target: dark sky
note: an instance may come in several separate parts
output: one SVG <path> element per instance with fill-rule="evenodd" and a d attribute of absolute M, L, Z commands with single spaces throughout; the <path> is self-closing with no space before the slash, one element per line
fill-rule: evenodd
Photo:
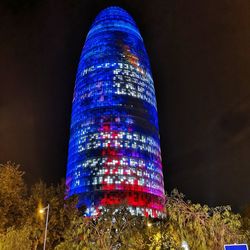
<path fill-rule="evenodd" d="M 26 173 L 27 180 L 31 183 L 41 178 L 48 182 L 57 182 L 60 178 L 65 176 L 72 96 L 77 66 L 84 41 L 92 21 L 101 9 L 114 4 L 124 8 L 129 12 L 138 24 L 150 58 L 157 95 L 160 125 L 161 141 L 166 190 L 170 192 L 175 186 L 193 201 L 215 205 L 231 204 L 236 210 L 250 201 L 250 24 L 250 0 L 191 1 L 163 0 L 142 1 L 138 0 L 117 1 L 96 0 L 1 0 L 0 7 L 0 162 L 11 160 L 22 165 Z"/>

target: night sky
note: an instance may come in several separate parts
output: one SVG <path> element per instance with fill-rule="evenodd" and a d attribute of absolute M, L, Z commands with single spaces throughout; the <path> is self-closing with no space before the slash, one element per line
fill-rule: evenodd
<path fill-rule="evenodd" d="M 250 29 L 250 0 L 191 1 L 161 0 L 144 1 L 138 0 L 117 1 L 96 0 L 1 0 L 0 7 L 0 162 L 13 161 L 21 164 L 26 173 L 26 178 L 29 183 L 42 179 L 49 183 L 58 181 L 65 176 L 66 168 L 72 98 L 76 71 L 81 51 L 88 31 L 93 20 L 100 10 L 111 5 L 115 5 L 125 8 L 133 17 L 140 29 L 151 62 L 158 104 L 162 152 L 165 180 L 165 187 L 168 192 L 176 187 L 194 202 L 206 203 L 213 206 L 231 204 L 235 210 L 250 202 Z"/>

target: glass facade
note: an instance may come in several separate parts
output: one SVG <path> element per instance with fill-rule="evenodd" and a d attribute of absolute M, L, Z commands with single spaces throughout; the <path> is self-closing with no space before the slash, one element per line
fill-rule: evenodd
<path fill-rule="evenodd" d="M 118 7 L 110 7 L 100 12 L 92 25 L 85 42 L 82 52 L 76 78 L 73 102 L 66 182 L 68 186 L 68 195 L 78 194 L 79 198 L 79 206 L 86 205 L 87 209 L 86 216 L 97 215 L 104 206 L 111 205 L 127 204 L 132 214 L 139 214 L 147 216 L 158 217 L 162 216 L 164 205 L 164 187 L 162 170 L 157 111 L 154 86 L 147 54 L 139 31 L 134 21 L 126 11 Z"/>

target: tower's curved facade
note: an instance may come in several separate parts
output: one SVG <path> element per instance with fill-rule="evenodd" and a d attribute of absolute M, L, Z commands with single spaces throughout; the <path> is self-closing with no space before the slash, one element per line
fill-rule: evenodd
<path fill-rule="evenodd" d="M 90 216 L 98 214 L 101 208 L 110 205 L 117 205 L 126 203 L 133 214 L 141 214 L 147 216 L 158 217 L 162 215 L 164 204 L 164 187 L 162 170 L 157 111 L 154 86 L 147 54 L 139 30 L 130 15 L 124 10 L 118 7 L 110 7 L 100 12 L 92 25 L 87 37 L 83 48 L 77 73 L 73 100 L 68 161 L 66 182 L 68 186 L 68 195 L 78 194 L 79 198 L 79 205 L 87 205 L 86 214 Z"/>

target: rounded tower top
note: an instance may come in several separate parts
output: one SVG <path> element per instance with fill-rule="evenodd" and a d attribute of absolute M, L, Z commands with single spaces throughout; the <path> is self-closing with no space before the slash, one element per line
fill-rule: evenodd
<path fill-rule="evenodd" d="M 121 31 L 131 33 L 135 35 L 141 39 L 142 40 L 139 30 L 135 22 L 129 13 L 123 9 L 114 5 L 103 10 L 98 14 L 93 23 L 87 36 L 87 39 L 94 34 L 101 33 L 99 32 L 116 31 Z"/>

